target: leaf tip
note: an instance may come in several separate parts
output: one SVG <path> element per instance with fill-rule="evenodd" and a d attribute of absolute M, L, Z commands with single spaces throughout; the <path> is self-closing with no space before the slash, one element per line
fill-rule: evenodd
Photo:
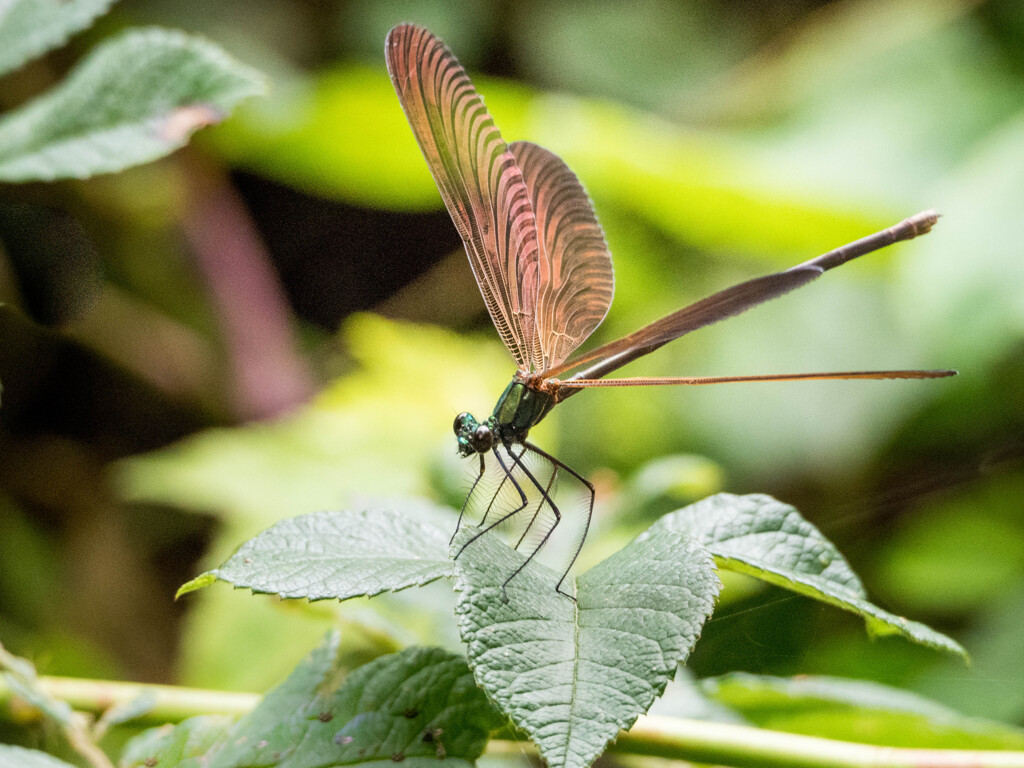
<path fill-rule="evenodd" d="M 211 571 L 203 574 L 187 582 L 180 587 L 175 594 L 175 601 L 184 595 L 206 587 L 214 583 L 217 579 L 215 572 Z"/>

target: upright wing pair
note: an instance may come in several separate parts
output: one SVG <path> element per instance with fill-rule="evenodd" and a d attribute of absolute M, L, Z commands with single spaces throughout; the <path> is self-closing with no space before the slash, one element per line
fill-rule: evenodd
<path fill-rule="evenodd" d="M 505 143 L 463 68 L 441 41 L 423 28 L 403 24 L 392 31 L 387 40 L 387 62 L 392 81 L 443 199 L 464 242 L 471 266 L 495 327 L 523 374 L 542 374 L 561 364 L 601 323 L 611 303 L 614 282 L 611 257 L 587 194 L 571 170 L 555 155 L 530 142 Z"/>

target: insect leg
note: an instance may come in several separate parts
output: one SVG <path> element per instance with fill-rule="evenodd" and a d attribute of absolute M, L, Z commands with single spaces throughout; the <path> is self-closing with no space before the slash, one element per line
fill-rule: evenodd
<path fill-rule="evenodd" d="M 538 512 L 545 501 L 554 515 L 554 521 L 533 550 L 505 581 L 502 586 L 503 598 L 507 601 L 506 587 L 526 566 L 541 550 L 561 521 L 562 517 L 560 510 L 551 497 L 549 491 L 556 473 L 559 466 L 564 467 L 578 477 L 579 475 L 551 456 L 528 443 L 523 442 L 524 450 L 518 457 L 510 453 L 515 462 L 531 482 L 541 495 L 541 502 L 538 508 Z M 535 476 L 520 459 L 526 449 L 530 449 L 553 463 L 555 467 L 551 480 L 546 487 L 542 486 Z M 575 597 L 561 590 L 561 584 L 568 572 L 568 568 L 556 586 L 556 592 L 567 597 L 575 602 Z M 576 557 L 569 564 L 570 569 Z"/>
<path fill-rule="evenodd" d="M 593 484 L 573 469 L 560 460 L 545 451 L 530 443 L 524 441 L 524 447 L 536 453 L 554 464 L 556 469 L 560 468 L 565 470 L 579 481 L 588 489 L 590 496 L 585 525 L 576 550 L 565 571 L 556 586 L 556 591 L 563 595 L 570 596 L 561 590 L 561 586 L 579 555 L 586 538 L 592 519 L 596 496 L 596 491 Z"/>
<path fill-rule="evenodd" d="M 512 479 L 511 472 L 505 468 L 504 464 L 501 464 L 504 471 L 503 476 L 499 484 L 491 498 L 478 525 L 484 527 L 505 483 Z M 520 497 L 524 496 L 520 487 Z"/>
<path fill-rule="evenodd" d="M 522 534 L 516 543 L 513 549 L 518 549 L 525 539 L 530 530 L 536 521 L 542 509 L 545 499 L 550 499 L 550 494 L 559 470 L 559 466 L 554 466 L 554 469 L 542 494 L 542 498 L 539 500 L 534 513 L 529 522 L 525 527 Z M 520 455 L 521 459 L 526 450 L 525 445 Z"/>
<path fill-rule="evenodd" d="M 449 542 L 449 547 L 460 529 L 467 507 L 477 487 L 485 472 L 485 463 L 484 454 L 479 454 L 479 471 L 467 494 L 461 509 L 455 530 Z"/>
<path fill-rule="evenodd" d="M 527 505 L 528 501 L 526 495 L 521 486 L 503 460 L 498 450 L 498 445 L 491 450 L 506 476 L 513 485 L 520 497 L 520 505 L 510 512 L 500 517 L 494 522 L 480 530 L 466 541 L 455 555 L 456 559 L 472 543 L 523 510 Z M 508 444 L 504 444 L 511 457 L 518 463 Z"/>

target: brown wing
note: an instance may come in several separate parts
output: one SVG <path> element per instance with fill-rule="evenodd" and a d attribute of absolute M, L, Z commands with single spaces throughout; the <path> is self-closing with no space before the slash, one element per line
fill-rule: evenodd
<path fill-rule="evenodd" d="M 538 145 L 528 142 L 513 142 L 510 148 L 520 168 L 532 202 L 540 244 L 539 261 L 539 281 L 536 306 L 536 324 L 542 355 L 542 371 L 552 368 L 566 359 L 593 331 L 603 320 L 611 304 L 614 282 L 611 256 L 587 193 L 574 174 L 559 157 Z"/>
<path fill-rule="evenodd" d="M 753 279 L 724 290 L 664 317 L 623 338 L 613 341 L 546 372 L 548 376 L 555 377 L 595 360 L 593 365 L 574 374 L 572 380 L 598 379 L 636 359 L 685 334 L 735 315 L 767 301 L 781 296 L 812 281 L 825 272 L 866 254 L 900 241 L 912 239 L 929 232 L 939 218 L 935 211 L 924 211 L 889 228 L 860 239 L 784 271 Z M 934 377 L 931 372 L 910 371 L 911 374 L 925 373 L 924 378 Z M 908 378 L 901 371 L 896 378 Z M 596 386 L 580 384 L 575 386 Z"/>
<path fill-rule="evenodd" d="M 533 207 L 519 168 L 463 68 L 444 44 L 427 30 L 413 25 L 399 25 L 390 31 L 386 44 L 386 59 L 391 80 L 442 197 L 464 244 L 475 276 L 493 323 L 522 371 L 539 370 L 543 362 L 535 324 L 539 251 Z"/>

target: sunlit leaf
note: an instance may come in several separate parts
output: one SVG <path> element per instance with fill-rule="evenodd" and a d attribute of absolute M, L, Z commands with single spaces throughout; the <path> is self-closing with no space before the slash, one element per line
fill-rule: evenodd
<path fill-rule="evenodd" d="M 0 5 L 0 74 L 13 70 L 25 62 L 63 43 L 73 34 L 87 27 L 97 17 L 105 13 L 115 0 L 8 0 Z"/>
<path fill-rule="evenodd" d="M 1024 730 L 1000 723 L 969 717 L 919 695 L 873 682 L 826 677 L 804 676 L 792 679 L 735 673 L 701 682 L 702 690 L 717 701 L 737 711 L 756 725 L 773 730 L 810 734 L 830 738 L 888 746 L 946 749 L 1024 749 Z"/>
<path fill-rule="evenodd" d="M 707 552 L 693 540 L 666 530 L 631 544 L 575 580 L 575 601 L 554 591 L 559 575 L 533 560 L 505 586 L 504 582 L 525 559 L 494 536 L 484 536 L 468 546 L 457 559 L 458 622 L 477 681 L 536 745 L 550 767 L 586 768 L 603 751 L 608 742 L 649 708 L 693 648 L 718 593 L 719 583 Z M 454 541 L 455 552 L 473 532 L 466 530 Z"/>
<path fill-rule="evenodd" d="M 825 537 L 794 508 L 765 495 L 736 496 L 731 494 L 717 494 L 664 517 L 652 526 L 651 532 L 669 530 L 689 534 L 702 542 L 715 557 L 720 567 L 738 571 L 830 604 L 864 617 L 869 632 L 876 635 L 899 634 L 917 643 L 966 657 L 964 649 L 952 639 L 924 625 L 890 613 L 868 601 L 864 587 L 845 559 Z"/>
<path fill-rule="evenodd" d="M 281 521 L 242 545 L 225 563 L 183 586 L 178 592 L 179 596 L 218 579 L 261 593 L 276 594 L 283 598 L 332 599 L 344 600 L 358 596 L 370 596 L 422 585 L 452 574 L 452 564 L 447 552 L 449 535 L 443 529 L 415 520 L 410 510 L 327 511 L 313 513 Z"/>
<path fill-rule="evenodd" d="M 758 155 L 726 135 L 685 130 L 661 118 L 605 102 L 536 92 L 516 84 L 481 77 L 473 78 L 505 140 L 529 139 L 559 154 L 577 174 L 595 200 L 599 220 L 604 202 L 619 205 L 684 242 L 714 249 L 737 249 L 761 255 L 813 254 L 822 241 L 841 244 L 892 223 L 886 210 L 857 210 L 787 186 L 784 179 L 762 171 Z M 292 83 L 273 105 L 254 103 L 240 110 L 238 117 L 210 138 L 218 149 L 232 162 L 313 193 L 368 205 L 409 210 L 440 209 L 441 201 L 382 66 L 378 69 L 348 67 L 320 75 L 310 83 Z"/>
<path fill-rule="evenodd" d="M 198 511 L 209 511 L 237 524 L 231 548 L 280 519 L 339 505 L 352 495 L 398 498 L 426 494 L 426 469 L 442 451 L 456 452 L 451 422 L 460 410 L 489 411 L 512 371 L 511 359 L 496 341 L 466 342 L 441 329 L 393 322 L 365 314 L 349 320 L 342 335 L 355 370 L 332 383 L 308 406 L 275 422 L 209 430 L 163 450 L 133 458 L 118 466 L 117 479 L 122 493 L 132 499 L 161 503 Z M 437 376 L 439 359 L 445 361 L 445 375 Z"/>
<path fill-rule="evenodd" d="M 159 158 L 184 145 L 195 130 L 224 119 L 241 99 L 263 92 L 263 78 L 255 71 L 231 59 L 213 44 L 172 31 L 153 28 L 128 32 L 99 46 L 59 85 L 50 92 L 0 119 L 0 179 L 8 181 L 48 180 L 112 172 Z"/>
<path fill-rule="evenodd" d="M 456 454 L 451 422 L 459 411 L 489 412 L 511 373 L 510 357 L 495 340 L 466 341 L 443 330 L 360 315 L 347 321 L 342 339 L 352 362 L 352 372 L 329 385 L 311 404 L 274 422 L 208 430 L 160 451 L 138 456 L 116 466 L 116 480 L 121 492 L 132 499 L 215 515 L 222 524 L 204 565 L 209 569 L 225 561 L 238 545 L 279 520 L 324 509 L 377 507 L 380 500 L 408 500 L 431 494 L 429 468 L 443 457 Z M 265 688 L 297 661 L 294 648 L 314 642 L 334 622 L 330 603 L 311 609 L 293 602 L 284 605 L 268 600 L 243 600 L 226 589 L 211 589 L 189 598 L 190 611 L 179 666 L 186 683 L 249 690 Z M 450 586 L 427 600 L 402 592 L 373 607 L 413 635 L 404 642 L 457 642 L 450 622 Z M 453 469 L 460 498 L 470 488 L 472 465 L 457 462 Z M 455 515 L 442 525 L 449 537 L 455 526 Z M 445 361 L 445 375 L 438 376 L 438 360 Z M 538 439 L 544 439 L 545 430 L 536 430 Z"/>

